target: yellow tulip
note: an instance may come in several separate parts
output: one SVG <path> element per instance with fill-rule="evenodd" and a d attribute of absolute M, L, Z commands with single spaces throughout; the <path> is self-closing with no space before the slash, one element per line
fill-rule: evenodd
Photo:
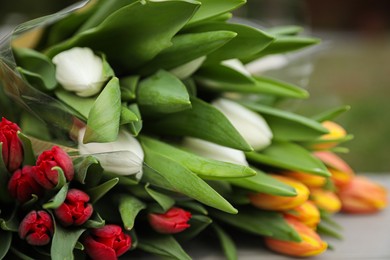
<path fill-rule="evenodd" d="M 253 193 L 249 194 L 249 198 L 253 206 L 263 209 L 270 210 L 275 210 L 279 211 L 288 210 L 295 208 L 304 203 L 308 199 L 309 195 L 309 189 L 305 185 L 298 181 L 291 178 L 277 175 L 271 175 L 276 179 L 288 185 L 293 187 L 296 191 L 297 195 L 292 197 L 281 196 L 273 195 L 262 193 Z"/>
<path fill-rule="evenodd" d="M 291 256 L 298 257 L 306 257 L 318 255 L 322 253 L 326 250 L 328 246 L 326 242 L 322 241 L 318 234 L 312 229 L 308 227 L 302 223 L 294 219 L 290 218 L 286 218 L 286 220 L 290 226 L 294 228 L 300 236 L 302 240 L 301 242 L 285 241 L 267 237 L 265 240 L 265 244 L 272 250 L 279 253 Z"/>
<path fill-rule="evenodd" d="M 312 187 L 320 187 L 324 186 L 326 182 L 326 178 L 325 177 L 311 174 L 302 172 L 283 172 L 283 175 L 297 180 L 301 182 L 307 186 L 311 188 Z"/>
<path fill-rule="evenodd" d="M 318 209 L 315 204 L 311 201 L 306 201 L 306 202 L 299 206 L 291 210 L 284 213 L 285 216 L 288 217 L 295 219 L 301 222 L 307 226 L 311 228 L 315 229 L 320 221 L 320 213 Z"/>
<path fill-rule="evenodd" d="M 318 208 L 325 210 L 330 213 L 335 213 L 341 210 L 341 201 L 333 191 L 316 188 L 317 189 L 311 189 L 310 192 L 310 198 Z"/>
<path fill-rule="evenodd" d="M 320 137 L 320 141 L 325 141 L 327 142 L 319 143 L 314 145 L 314 148 L 319 150 L 332 148 L 338 144 L 338 139 L 344 138 L 347 134 L 344 128 L 338 124 L 334 122 L 330 121 L 324 121 L 323 123 L 322 121 L 322 126 L 328 130 L 330 132 L 327 134 L 323 135 Z"/>

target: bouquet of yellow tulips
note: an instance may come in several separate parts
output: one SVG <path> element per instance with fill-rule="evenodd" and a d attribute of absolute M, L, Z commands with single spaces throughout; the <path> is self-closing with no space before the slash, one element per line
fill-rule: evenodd
<path fill-rule="evenodd" d="M 303 257 L 321 254 L 329 247 L 320 235 L 340 236 L 330 216 L 340 210 L 352 213 L 376 212 L 386 206 L 386 189 L 359 176 L 335 153 L 338 144 L 352 138 L 334 120 L 339 114 L 348 110 L 348 106 L 334 108 L 309 118 L 283 109 L 281 105 L 287 100 L 308 98 L 308 92 L 298 86 L 276 79 L 252 73 L 250 68 L 267 59 L 285 60 L 284 54 L 319 43 L 317 39 L 300 36 L 300 28 L 291 26 L 263 29 L 230 22 L 231 12 L 246 2 L 241 0 L 99 0 L 94 2 L 83 1 L 60 12 L 19 25 L 11 34 L 0 42 L 0 113 L 3 117 L 0 126 L 0 235 L 6 239 L 0 246 L 0 257 L 71 259 L 75 258 L 110 259 L 135 256 L 141 251 L 171 259 L 192 259 L 180 244 L 210 232 L 215 234 L 227 259 L 237 259 L 237 250 L 231 237 L 237 229 L 256 236 L 271 250 L 287 255 Z M 29 34 L 33 36 L 27 44 L 22 38 Z"/>

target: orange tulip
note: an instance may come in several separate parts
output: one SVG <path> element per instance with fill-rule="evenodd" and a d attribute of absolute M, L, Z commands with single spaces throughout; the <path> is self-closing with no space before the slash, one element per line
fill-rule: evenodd
<path fill-rule="evenodd" d="M 283 175 L 297 180 L 301 182 L 310 188 L 313 187 L 320 187 L 324 186 L 326 182 L 326 178 L 325 177 L 312 174 L 308 173 L 300 172 L 283 172 Z"/>
<path fill-rule="evenodd" d="M 360 214 L 358 213 L 373 213 L 378 211 L 386 207 L 388 202 L 387 199 L 387 190 L 383 187 L 375 183 L 364 177 L 354 177 L 348 185 L 344 186 L 339 190 L 338 195 L 342 202 L 342 210 L 343 212 Z"/>
<path fill-rule="evenodd" d="M 331 121 L 324 121 L 323 123 L 322 121 L 322 126 L 327 129 L 330 133 L 321 136 L 319 140 L 322 141 L 326 141 L 324 142 L 318 143 L 314 145 L 315 150 L 316 149 L 328 149 L 333 147 L 337 145 L 338 143 L 338 139 L 345 137 L 347 133 L 343 127 L 336 123 Z"/>
<path fill-rule="evenodd" d="M 310 198 L 318 208 L 325 210 L 330 213 L 335 213 L 341 210 L 341 201 L 333 191 L 320 189 L 316 188 L 318 189 L 311 189 L 310 192 Z"/>
<path fill-rule="evenodd" d="M 286 218 L 286 220 L 290 226 L 296 230 L 300 236 L 302 240 L 301 242 L 285 241 L 275 239 L 270 237 L 265 238 L 265 244 L 272 250 L 279 253 L 291 256 L 298 257 L 306 257 L 318 255 L 322 253 L 326 250 L 328 246 L 326 242 L 322 241 L 318 234 L 312 229 L 308 227 L 302 223 L 294 219 L 290 218 Z"/>
<path fill-rule="evenodd" d="M 318 224 L 320 221 L 320 213 L 318 209 L 313 202 L 309 201 L 306 201 L 306 202 L 299 206 L 291 210 L 284 213 L 285 216 L 291 218 L 295 219 L 301 222 L 307 226 L 311 228 L 315 229 Z"/>
<path fill-rule="evenodd" d="M 281 196 L 273 195 L 262 193 L 251 193 L 249 196 L 250 201 L 254 206 L 262 209 L 271 210 L 279 210 L 279 211 L 292 209 L 304 203 L 308 199 L 309 195 L 309 189 L 305 185 L 298 181 L 291 178 L 281 176 L 277 175 L 271 175 L 276 179 L 286 184 L 295 188 L 297 195 L 292 197 Z"/>
<path fill-rule="evenodd" d="M 352 168 L 342 159 L 334 153 L 327 151 L 321 151 L 319 152 L 315 152 L 314 155 L 318 158 L 327 166 L 329 171 L 331 172 L 332 176 L 331 178 L 334 184 L 339 188 L 344 185 L 348 184 L 355 175 L 355 174 Z"/>

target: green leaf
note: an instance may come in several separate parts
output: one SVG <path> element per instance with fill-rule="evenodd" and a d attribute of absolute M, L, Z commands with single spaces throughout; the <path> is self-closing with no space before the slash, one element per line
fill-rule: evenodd
<path fill-rule="evenodd" d="M 281 213 L 269 211 L 264 211 L 251 208 L 247 209 L 241 209 L 237 215 L 232 215 L 217 211 L 214 210 L 210 212 L 211 215 L 221 221 L 247 232 L 252 234 L 270 237 L 277 239 L 288 241 L 293 241 L 298 242 L 302 241 L 298 233 L 291 227 L 287 223 L 284 219 Z"/>
<path fill-rule="evenodd" d="M 336 117 L 345 112 L 349 111 L 351 107 L 347 105 L 346 106 L 342 106 L 335 108 L 329 110 L 324 112 L 317 115 L 312 116 L 311 118 L 316 121 L 321 122 L 329 120 L 333 120 Z"/>
<path fill-rule="evenodd" d="M 75 175 L 74 179 L 83 184 L 85 185 L 88 174 L 88 172 L 93 172 L 93 177 L 95 180 L 99 180 L 103 170 L 99 163 L 98 159 L 93 156 L 83 156 L 74 160 Z"/>
<path fill-rule="evenodd" d="M 216 31 L 229 31 L 237 33 L 237 36 L 227 43 L 213 52 L 208 55 L 206 63 L 210 63 L 211 62 L 216 63 L 220 61 L 231 59 L 240 59 L 250 57 L 255 54 L 267 47 L 270 43 L 274 41 L 273 37 L 258 29 L 244 25 L 240 24 L 227 23 L 223 22 L 208 22 L 210 23 L 200 24 L 190 28 L 187 32 L 194 33 Z"/>
<path fill-rule="evenodd" d="M 141 81 L 138 88 L 137 98 L 137 102 L 143 114 L 151 114 L 153 115 L 157 113 L 173 113 L 191 108 L 191 104 L 187 90 L 184 84 L 179 79 L 169 72 L 160 69 L 157 73 Z"/>
<path fill-rule="evenodd" d="M 149 187 L 149 184 L 147 184 L 146 186 L 145 184 L 145 189 L 148 194 L 160 205 L 163 211 L 164 212 L 165 212 L 171 208 L 175 203 L 175 200 L 170 197 L 169 196 L 162 193 L 156 191 Z"/>
<path fill-rule="evenodd" d="M 62 187 L 54 197 L 48 202 L 42 205 L 44 206 L 41 206 L 45 209 L 55 209 L 57 208 L 65 201 L 68 190 L 68 184 L 64 185 Z"/>
<path fill-rule="evenodd" d="M 293 25 L 289 25 L 285 26 L 280 26 L 274 27 L 267 29 L 267 32 L 273 35 L 284 35 L 289 36 L 287 35 L 293 36 L 303 31 L 303 28 L 299 26 Z"/>
<path fill-rule="evenodd" d="M 118 194 L 119 200 L 119 212 L 124 226 L 126 230 L 132 230 L 134 226 L 135 219 L 138 214 L 141 210 L 146 208 L 146 205 L 135 197 L 125 194 L 120 194 L 119 196 Z"/>
<path fill-rule="evenodd" d="M 105 225 L 105 221 L 95 210 L 93 213 L 93 214 L 83 225 L 84 228 L 99 228 L 104 226 Z M 82 248 L 81 250 L 83 250 Z"/>
<path fill-rule="evenodd" d="M 113 178 L 95 187 L 88 190 L 87 191 L 87 192 L 90 197 L 90 201 L 91 203 L 95 203 L 101 198 L 108 192 L 119 182 L 119 178 Z"/>
<path fill-rule="evenodd" d="M 54 92 L 57 98 L 64 103 L 70 107 L 75 111 L 81 115 L 83 120 L 87 120 L 90 112 L 96 100 L 96 97 L 81 97 L 69 91 L 67 91 L 61 88 L 59 88 Z"/>
<path fill-rule="evenodd" d="M 191 19 L 188 24 L 193 24 L 201 21 L 215 17 L 233 10 L 236 9 L 247 2 L 244 0 L 199 0 L 200 3 L 201 1 L 201 6 L 199 9 Z"/>
<path fill-rule="evenodd" d="M 236 260 L 238 259 L 236 246 L 235 246 L 234 242 L 224 230 L 216 224 L 212 224 L 213 229 L 214 229 L 216 234 L 219 239 L 221 245 L 225 256 L 227 260 Z"/>
<path fill-rule="evenodd" d="M 19 224 L 20 224 L 16 216 L 17 210 L 19 208 L 15 207 L 11 215 L 6 219 L 0 218 L 0 231 L 3 230 L 5 231 L 18 232 Z"/>
<path fill-rule="evenodd" d="M 56 87 L 57 83 L 55 76 L 55 66 L 47 56 L 39 52 L 32 49 L 24 48 L 14 48 L 13 50 L 17 64 L 23 68 L 18 69 L 27 79 L 34 86 L 43 91 L 52 90 Z"/>
<path fill-rule="evenodd" d="M 193 201 L 178 201 L 175 203 L 181 207 L 182 207 L 186 208 L 204 215 L 208 215 L 208 212 L 206 208 L 201 204 L 197 202 Z"/>
<path fill-rule="evenodd" d="M 168 235 L 163 235 L 155 234 L 151 237 L 143 238 L 139 237 L 139 241 L 138 248 L 142 250 L 150 253 L 155 255 L 171 259 L 184 260 L 191 260 L 191 258 L 183 249 L 180 245 L 173 237 Z"/>
<path fill-rule="evenodd" d="M 59 166 L 56 166 L 51 169 L 52 170 L 53 170 L 57 171 L 58 175 L 58 180 L 57 184 L 54 188 L 54 190 L 59 190 L 63 188 L 67 183 L 66 181 L 67 181 L 66 177 L 63 171 Z"/>
<path fill-rule="evenodd" d="M 235 213 L 237 212 L 235 208 L 205 182 L 181 164 L 161 154 L 156 153 L 147 146 L 143 146 L 145 154 L 145 163 L 155 170 L 154 172 L 146 171 L 144 175 L 144 181 L 149 182 L 154 185 L 161 186 L 166 189 L 173 190 L 179 192 L 197 200 L 205 204 L 230 213 Z"/>
<path fill-rule="evenodd" d="M 270 127 L 273 134 L 275 140 L 298 141 L 303 141 L 312 140 L 317 138 L 323 135 L 328 133 L 328 130 L 319 123 L 318 122 L 308 118 L 291 112 L 278 109 L 251 102 L 241 102 L 241 104 L 252 110 L 257 112 L 261 114 L 264 118 Z"/>
<path fill-rule="evenodd" d="M 120 125 L 128 124 L 133 122 L 135 121 L 139 121 L 139 119 L 137 115 L 127 107 L 125 106 L 127 105 L 122 104 L 121 108 Z"/>
<path fill-rule="evenodd" d="M 222 64 L 214 64 L 212 65 L 204 66 L 196 73 L 195 78 L 202 86 L 217 92 L 227 92 L 250 93 L 258 93 L 269 94 L 283 97 L 300 98 L 308 98 L 308 92 L 301 88 L 291 84 L 269 78 L 261 77 L 253 77 L 245 75 L 234 69 Z"/>
<path fill-rule="evenodd" d="M 212 221 L 209 217 L 201 215 L 193 215 L 188 223 L 190 224 L 190 227 L 176 235 L 176 237 L 180 240 L 189 240 L 194 238 L 198 235 L 212 223 Z"/>
<path fill-rule="evenodd" d="M 54 260 L 70 260 L 74 259 L 73 252 L 75 246 L 80 236 L 86 229 L 75 228 L 77 229 L 65 229 L 60 225 L 56 223 L 50 251 L 51 258 Z"/>
<path fill-rule="evenodd" d="M 181 1 L 177 0 L 165 1 L 148 1 L 140 0 L 127 5 L 112 13 L 106 18 L 94 23 L 95 27 L 83 31 L 66 41 L 51 48 L 47 52 L 51 57 L 62 51 L 76 46 L 83 47 L 89 47 L 95 50 L 99 50 L 106 54 L 110 59 L 110 63 L 118 66 L 117 71 L 125 70 L 130 71 L 139 66 L 152 59 L 163 50 L 171 46 L 171 39 L 187 22 L 200 5 L 200 3 L 193 1 Z M 115 48 L 112 48 L 112 39 L 115 39 Z"/>
<path fill-rule="evenodd" d="M 190 136 L 199 138 L 225 146 L 245 151 L 249 151 L 253 150 L 247 142 L 243 138 L 226 117 L 217 109 L 211 105 L 199 99 L 192 97 L 191 99 L 192 109 L 190 109 L 176 113 L 167 115 L 148 124 L 148 129 L 156 131 L 160 134 L 176 135 L 181 136 Z"/>
<path fill-rule="evenodd" d="M 127 125 L 129 127 L 127 127 L 130 132 L 133 136 L 138 136 L 138 135 L 142 129 L 143 125 L 143 124 L 140 111 L 138 105 L 135 103 L 128 106 L 128 109 L 134 113 L 138 118 L 138 121 L 134 121 Z"/>
<path fill-rule="evenodd" d="M 236 178 L 247 177 L 256 175 L 256 172 L 247 166 L 240 165 L 206 158 L 185 151 L 163 142 L 144 136 L 143 135 L 140 139 L 143 145 L 148 147 L 152 150 L 161 154 L 163 154 L 171 159 L 176 161 L 180 163 L 187 168 L 198 175 L 203 178 L 212 179 L 217 179 Z"/>
<path fill-rule="evenodd" d="M 121 93 L 121 97 L 123 101 L 133 101 L 136 99 L 137 95 L 136 95 L 139 79 L 141 77 L 137 76 L 127 76 L 129 77 L 120 78 Z"/>
<path fill-rule="evenodd" d="M 263 150 L 259 153 L 254 152 L 246 153 L 247 158 L 251 161 L 276 167 L 278 168 L 296 171 L 300 171 L 304 172 L 311 173 L 322 176 L 329 177 L 330 175 L 327 169 L 324 165 L 319 159 L 315 157 L 305 149 L 297 144 L 286 142 L 278 142 L 274 141 L 270 146 Z"/>
<path fill-rule="evenodd" d="M 20 132 L 18 132 L 18 136 L 22 143 L 23 147 L 23 165 L 35 165 L 36 161 L 33 150 L 31 141 L 30 140 L 26 135 Z"/>
<path fill-rule="evenodd" d="M 119 82 L 118 78 L 114 77 L 107 84 L 96 100 L 94 104 L 89 113 L 88 117 L 87 126 L 83 141 L 84 143 L 95 142 L 111 142 L 116 140 L 119 130 L 120 119 L 121 109 L 121 103 Z"/>
<path fill-rule="evenodd" d="M 339 231 L 332 228 L 321 222 L 317 225 L 317 227 L 316 231 L 320 234 L 328 236 L 341 240 L 343 239 L 343 237 L 339 232 Z"/>
<path fill-rule="evenodd" d="M 281 182 L 274 178 L 266 174 L 259 170 L 257 170 L 257 175 L 252 177 L 247 178 L 233 179 L 227 181 L 232 184 L 252 191 L 270 194 L 280 196 L 296 196 L 297 194 L 294 188 Z"/>
<path fill-rule="evenodd" d="M 143 75 L 151 73 L 160 69 L 164 69 L 168 70 L 172 69 L 206 55 L 219 48 L 234 38 L 238 34 L 228 31 L 213 31 L 209 32 L 192 33 L 177 35 L 172 40 L 172 46 L 164 50 L 153 59 L 140 68 L 139 72 Z"/>
<path fill-rule="evenodd" d="M 12 240 L 12 232 L 1 230 L 0 231 L 0 237 L 2 238 L 2 242 L 0 244 L 0 259 L 3 259 L 7 254 L 10 248 Z"/>

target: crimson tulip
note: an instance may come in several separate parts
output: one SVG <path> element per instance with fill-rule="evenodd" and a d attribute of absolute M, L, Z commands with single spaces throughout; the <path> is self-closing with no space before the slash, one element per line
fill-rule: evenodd
<path fill-rule="evenodd" d="M 51 150 L 43 151 L 39 156 L 37 160 L 36 166 L 34 166 L 35 172 L 36 172 L 34 176 L 35 180 L 42 186 L 46 189 L 52 189 L 57 185 L 58 181 L 58 172 L 55 170 L 53 170 L 53 167 L 60 167 L 63 171 L 67 181 L 71 181 L 74 176 L 74 169 L 72 161 L 68 154 L 59 147 L 55 145 Z"/>
<path fill-rule="evenodd" d="M 48 244 L 50 241 L 54 231 L 53 221 L 49 213 L 45 211 L 41 210 L 39 211 L 32 211 L 27 214 L 22 221 L 19 226 L 19 234 L 20 238 L 25 239 L 29 245 L 33 245 L 40 246 Z"/>
<path fill-rule="evenodd" d="M 18 125 L 8 120 L 3 117 L 0 123 L 0 143 L 2 143 L 2 155 L 4 164 L 9 172 L 13 172 L 21 166 L 23 159 L 23 148 L 22 143 L 18 136 L 18 132 L 20 129 Z"/>
<path fill-rule="evenodd" d="M 62 225 L 69 226 L 73 225 L 78 226 L 83 224 L 89 219 L 93 212 L 92 204 L 88 203 L 90 199 L 88 195 L 84 192 L 80 190 L 76 189 L 70 189 L 67 194 L 64 202 L 54 211 L 55 215 Z"/>
<path fill-rule="evenodd" d="M 97 260 L 113 260 L 122 255 L 130 249 L 132 241 L 130 236 L 124 233 L 120 226 L 111 224 L 91 231 L 90 235 L 86 237 L 83 243 L 86 252 L 92 259 Z"/>
<path fill-rule="evenodd" d="M 8 189 L 11 195 L 15 198 L 20 202 L 23 203 L 31 199 L 33 194 L 37 195 L 39 197 L 44 194 L 44 189 L 35 181 L 34 176 L 34 168 L 31 166 L 25 166 L 21 169 L 19 169 L 14 172 L 8 183 Z"/>
<path fill-rule="evenodd" d="M 167 234 L 173 234 L 181 232 L 191 226 L 188 223 L 191 217 L 191 213 L 181 208 L 173 207 L 166 212 L 162 214 L 154 213 L 149 213 L 148 218 L 150 224 L 154 230 L 160 233 Z"/>

